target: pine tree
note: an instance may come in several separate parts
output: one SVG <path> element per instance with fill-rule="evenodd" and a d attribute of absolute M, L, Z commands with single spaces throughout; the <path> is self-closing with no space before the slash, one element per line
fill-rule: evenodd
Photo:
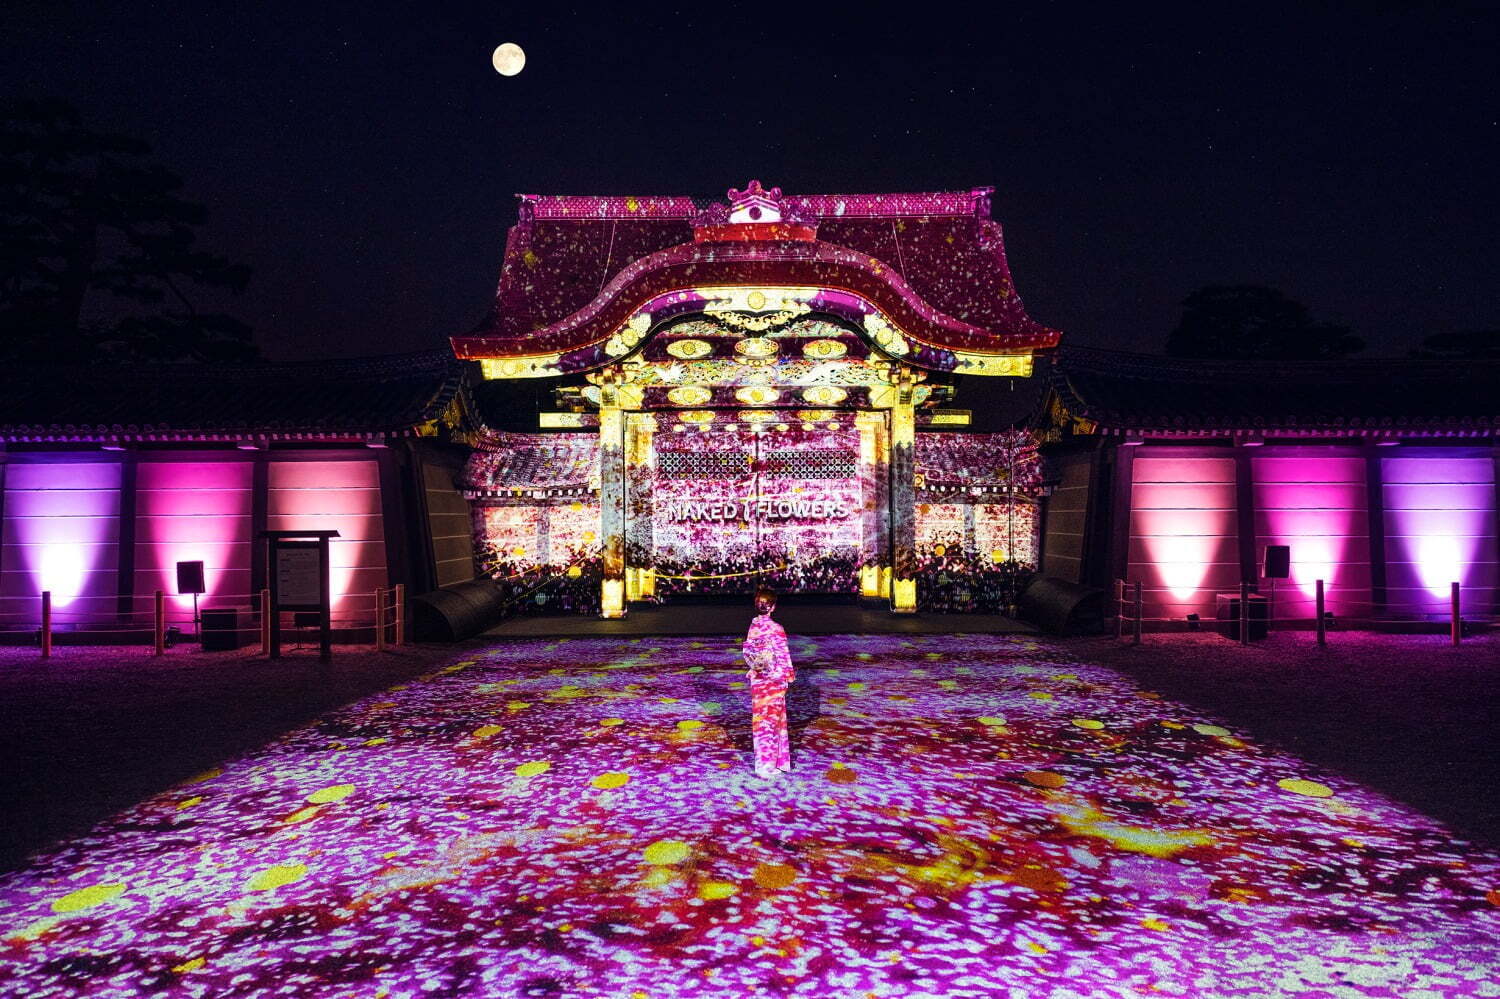
<path fill-rule="evenodd" d="M 59 101 L 27 101 L 8 107 L 0 117 L 0 357 L 13 361 L 233 361 L 255 357 L 249 328 L 231 316 L 200 308 L 197 297 L 212 291 L 242 292 L 249 278 L 249 267 L 197 248 L 198 231 L 207 217 L 204 207 L 181 197 L 182 179 L 150 158 L 150 148 L 138 139 L 88 129 L 74 108 Z"/>

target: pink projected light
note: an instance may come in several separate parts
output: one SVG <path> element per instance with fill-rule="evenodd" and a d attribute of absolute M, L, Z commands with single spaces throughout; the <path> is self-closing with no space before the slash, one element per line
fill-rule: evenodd
<path fill-rule="evenodd" d="M 374 587 L 386 585 L 384 538 L 377 462 L 370 460 L 273 462 L 270 469 L 270 502 L 269 527 L 274 530 L 334 529 L 341 533 L 330 545 L 330 589 L 335 612 L 344 611 L 369 617 L 369 594 Z"/>
<path fill-rule="evenodd" d="M 1287 545 L 1290 549 L 1290 592 L 1283 590 L 1273 611 L 1277 617 L 1304 620 L 1314 617 L 1317 580 L 1325 582 L 1326 610 L 1342 616 L 1367 610 L 1370 579 L 1364 458 L 1350 453 L 1325 451 L 1306 454 L 1284 454 L 1253 458 L 1258 558 L 1266 545 Z"/>
<path fill-rule="evenodd" d="M 1439 596 L 1448 594 L 1452 582 L 1463 582 L 1471 559 L 1470 546 L 1473 539 L 1451 533 L 1446 535 L 1415 538 L 1417 567 L 1423 583 L 1429 593 Z"/>
<path fill-rule="evenodd" d="M 1331 591 L 1343 559 L 1345 543 L 1341 537 L 1317 536 L 1306 536 L 1294 537 L 1288 535 L 1283 537 L 1283 542 L 1291 545 L 1291 580 L 1309 598 L 1315 598 L 1317 582 L 1320 578 Z M 1332 530 L 1348 529 L 1352 517 L 1347 514 L 1329 514 L 1328 525 Z"/>
<path fill-rule="evenodd" d="M 1181 457 L 1144 448 L 1133 464 L 1130 573 L 1140 576 L 1147 590 L 1148 614 L 1173 618 L 1213 612 L 1215 593 L 1230 586 L 1238 577 L 1238 554 L 1234 538 L 1236 529 L 1235 468 L 1232 458 Z"/>
<path fill-rule="evenodd" d="M 51 591 L 53 607 L 63 607 L 69 605 L 82 593 L 87 574 L 92 567 L 92 561 L 89 557 L 92 545 L 54 543 L 45 545 L 41 550 L 36 573 L 39 591 Z"/>
<path fill-rule="evenodd" d="M 203 561 L 206 598 L 233 597 L 244 599 L 249 587 L 250 499 L 251 467 L 248 462 L 193 463 L 185 462 L 149 462 L 139 465 L 137 503 L 139 548 L 138 568 L 155 576 L 149 585 L 162 590 L 179 610 L 189 610 L 193 605 L 193 595 L 177 593 L 176 564 L 181 561 Z"/>
<path fill-rule="evenodd" d="M 1161 582 L 1172 595 L 1180 601 L 1188 601 L 1197 595 L 1202 586 L 1213 551 L 1217 544 L 1216 539 L 1190 536 L 1158 536 L 1150 544 L 1153 557 Z"/>

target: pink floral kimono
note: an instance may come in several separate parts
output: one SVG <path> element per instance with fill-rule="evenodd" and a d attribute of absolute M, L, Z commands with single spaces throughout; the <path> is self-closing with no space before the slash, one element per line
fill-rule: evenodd
<path fill-rule="evenodd" d="M 766 613 L 755 617 L 749 629 L 743 651 L 748 666 L 752 697 L 752 727 L 757 773 L 763 777 L 769 777 L 780 771 L 789 770 L 791 765 L 787 730 L 786 691 L 794 676 L 784 629 Z"/>

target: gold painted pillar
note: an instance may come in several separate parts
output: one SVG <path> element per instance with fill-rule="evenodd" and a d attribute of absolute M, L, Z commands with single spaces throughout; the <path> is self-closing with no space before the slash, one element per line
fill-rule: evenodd
<path fill-rule="evenodd" d="M 606 619 L 624 617 L 626 612 L 625 593 L 625 503 L 626 499 L 625 446 L 626 413 L 621 409 L 617 385 L 612 377 L 600 378 L 601 402 L 599 411 L 600 455 L 600 534 L 602 549 L 603 575 L 601 595 L 601 616 Z"/>
<path fill-rule="evenodd" d="M 889 597 L 888 524 L 887 504 L 888 490 L 886 419 L 884 412 L 864 411 L 857 414 L 856 421 L 859 438 L 859 474 L 862 502 L 861 561 L 859 580 L 861 598 Z"/>
<path fill-rule="evenodd" d="M 632 412 L 626 417 L 625 478 L 626 512 L 625 541 L 625 580 L 627 601 L 637 601 L 655 595 L 655 574 L 649 563 L 652 541 L 650 466 L 653 462 L 652 442 L 656 419 L 650 413 Z"/>
<path fill-rule="evenodd" d="M 915 613 L 917 607 L 915 535 L 915 469 L 914 454 L 915 434 L 914 375 L 905 369 L 896 371 L 893 378 L 895 391 L 890 412 L 890 488 L 889 499 L 892 561 L 891 608 L 894 613 Z"/>

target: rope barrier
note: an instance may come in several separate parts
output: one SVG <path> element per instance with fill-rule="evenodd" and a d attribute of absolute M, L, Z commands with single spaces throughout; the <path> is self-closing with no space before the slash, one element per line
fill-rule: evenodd
<path fill-rule="evenodd" d="M 702 581 L 706 580 L 736 578 L 744 576 L 757 575 L 772 572 L 781 571 L 788 568 L 788 564 L 783 564 L 775 567 L 751 570 L 741 572 L 722 574 L 712 574 L 679 576 L 660 573 L 655 573 L 655 578 L 660 579 L 687 581 Z"/>
<path fill-rule="evenodd" d="M 68 609 L 57 608 L 54 592 L 45 590 L 34 596 L 4 596 L 0 601 L 40 606 L 38 617 L 31 617 L 35 610 L 0 611 L 0 618 L 8 621 L 0 630 L 11 633 L 32 631 L 37 637 L 43 659 L 51 656 L 56 635 L 89 636 L 146 635 L 155 655 L 160 655 L 191 625 L 193 638 L 219 634 L 243 635 L 247 629 L 240 624 L 239 610 L 250 610 L 249 621 L 258 617 L 262 652 L 269 652 L 272 616 L 269 612 L 269 590 L 261 589 L 254 607 L 211 607 L 203 611 L 234 611 L 230 624 L 205 624 L 202 618 L 181 610 L 168 610 L 167 595 L 162 589 L 130 598 L 131 609 L 118 611 L 119 595 L 78 595 L 67 599 Z M 405 584 L 398 584 L 393 589 L 379 588 L 367 597 L 350 593 L 336 595 L 339 608 L 331 617 L 330 625 L 339 630 L 357 630 L 370 626 L 370 620 L 357 612 L 370 608 L 374 615 L 374 642 L 383 649 L 388 631 L 394 631 L 395 645 L 406 643 Z M 215 594 L 215 600 L 251 599 L 251 594 Z M 73 605 L 91 602 L 108 608 L 74 610 Z"/>
<path fill-rule="evenodd" d="M 1215 615 L 1202 622 L 1197 609 L 1205 606 L 1201 601 L 1161 601 L 1165 604 L 1194 609 L 1181 616 L 1147 616 L 1144 612 L 1141 581 L 1133 581 L 1133 607 L 1126 607 L 1126 579 L 1114 580 L 1115 640 L 1123 639 L 1126 621 L 1132 624 L 1133 644 L 1139 644 L 1143 623 L 1164 624 L 1186 624 L 1191 631 L 1206 623 L 1212 628 L 1226 628 L 1226 634 L 1245 645 L 1251 640 L 1251 629 L 1267 634 L 1273 625 L 1291 624 L 1315 630 L 1317 645 L 1327 646 L 1327 631 L 1337 620 L 1345 625 L 1369 625 L 1434 624 L 1442 618 L 1448 618 L 1452 645 L 1461 645 L 1465 622 L 1500 623 L 1500 604 L 1495 611 L 1463 614 L 1460 582 L 1450 583 L 1450 599 L 1444 604 L 1377 603 L 1373 601 L 1338 598 L 1343 610 L 1337 615 L 1327 610 L 1326 581 L 1315 580 L 1312 615 L 1271 615 L 1269 601 L 1247 582 L 1239 583 L 1239 593 L 1216 592 Z M 1385 612 L 1382 616 L 1356 616 L 1348 611 L 1353 608 L 1378 609 Z M 1148 592 L 1158 593 L 1173 592 L 1167 587 L 1152 587 Z M 1307 598 L 1282 598 L 1295 605 Z M 1234 604 L 1226 604 L 1223 597 L 1234 597 Z M 1262 607 L 1261 612 L 1252 613 L 1252 607 Z M 1495 588 L 1478 587 L 1482 591 Z"/>

